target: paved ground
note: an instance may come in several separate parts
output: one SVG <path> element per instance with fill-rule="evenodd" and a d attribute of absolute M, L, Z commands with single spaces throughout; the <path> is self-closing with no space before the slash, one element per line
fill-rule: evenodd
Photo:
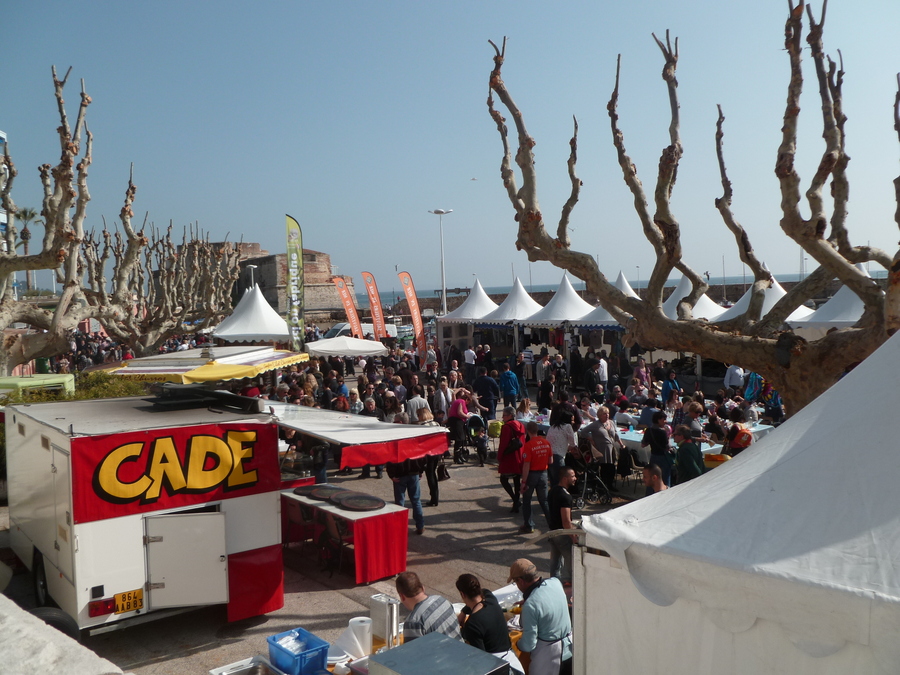
<path fill-rule="evenodd" d="M 285 552 L 285 607 L 268 615 L 228 624 L 223 607 L 212 607 L 103 635 L 86 638 L 83 644 L 127 671 L 140 675 L 197 674 L 257 654 L 267 654 L 266 636 L 301 626 L 328 641 L 336 640 L 353 616 L 368 616 L 368 597 L 379 592 L 395 594 L 392 578 L 363 586 L 355 586 L 351 575 L 335 573 L 333 577 L 320 571 L 312 547 L 295 544 Z M 487 588 L 505 586 L 509 564 L 518 557 L 529 557 L 546 573 L 550 557 L 546 543 L 530 544 L 547 527 L 535 500 L 537 531 L 532 535 L 518 535 L 522 517 L 509 515 L 511 502 L 499 483 L 495 466 L 450 466 L 451 480 L 441 483 L 441 506 L 425 509 L 426 525 L 425 534 L 416 537 L 410 516 L 408 568 L 419 573 L 428 593 L 439 593 L 455 602 L 459 600 L 454 583 L 460 573 L 476 574 Z M 331 478 L 333 483 L 352 483 L 352 487 L 392 501 L 391 481 L 387 478 L 360 480 L 356 476 Z M 6 594 L 25 608 L 33 606 L 29 575 L 22 571 L 15 576 Z M 0 508 L 0 560 L 8 545 L 8 518 L 5 507 Z M 631 498 L 643 493 L 643 487 L 620 486 L 620 495 Z M 594 513 L 609 507 L 593 507 L 585 513 Z M 423 479 L 423 502 L 429 495 Z M 624 500 L 615 499 L 613 507 Z"/>

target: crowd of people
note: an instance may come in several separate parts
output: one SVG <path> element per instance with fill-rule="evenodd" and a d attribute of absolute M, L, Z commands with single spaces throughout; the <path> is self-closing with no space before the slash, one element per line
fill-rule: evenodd
<path fill-rule="evenodd" d="M 588 468 L 597 471 L 605 484 L 613 485 L 622 460 L 643 466 L 647 495 L 699 476 L 704 470 L 700 442 L 722 443 L 724 453 L 735 455 L 753 443 L 747 427 L 760 417 L 755 404 L 772 400 L 772 389 L 756 375 L 731 365 L 725 386 L 707 401 L 701 392 L 687 393 L 675 371 L 660 360 L 652 367 L 639 357 L 625 370 L 620 362 L 614 373 L 604 352 L 582 357 L 577 376 L 562 355 L 543 354 L 530 361 L 525 352 L 495 360 L 489 346 L 469 347 L 455 359 L 449 350 L 434 359 L 421 361 L 410 350 L 395 349 L 379 359 L 324 357 L 288 369 L 277 384 L 244 383 L 240 393 L 367 416 L 389 424 L 446 425 L 453 448 L 446 458 L 429 456 L 381 466 L 365 466 L 359 472 L 358 479 L 390 477 L 396 503 L 404 506 L 410 500 L 417 535 L 425 530 L 424 508 L 440 503 L 440 474 L 446 460 L 484 466 L 488 457 L 488 426 L 496 424 L 498 480 L 511 500 L 511 514 L 522 519 L 520 534 L 533 533 L 536 526 L 532 503 L 535 494 L 548 530 L 572 530 L 573 488 Z M 567 594 L 572 578 L 572 548 L 577 539 L 575 530 L 550 538 L 550 576 L 543 580 L 528 561 L 517 561 L 509 576 L 525 594 L 520 649 L 531 653 L 532 672 L 556 673 L 571 654 Z M 410 614 L 404 625 L 408 640 L 436 630 L 507 659 L 517 669 L 495 598 L 471 575 L 462 575 L 456 584 L 466 608 L 457 616 L 446 599 L 427 595 L 414 572 L 405 572 L 397 578 L 397 592 Z M 643 454 L 628 450 L 619 434 L 625 427 L 643 431 Z M 327 455 L 317 459 L 318 481 L 326 481 Z M 421 497 L 420 478 L 426 476 L 430 500 Z M 767 402 L 762 417 L 774 422 L 775 412 Z M 540 655 L 548 642 L 557 646 Z M 338 473 L 353 474 L 355 469 L 343 468 Z M 545 658 L 550 665 L 533 668 Z"/>
<path fill-rule="evenodd" d="M 60 354 L 49 358 L 49 368 L 52 373 L 63 374 L 80 372 L 93 366 L 118 363 L 136 358 L 132 348 L 115 340 L 104 333 L 73 331 L 69 334 L 68 349 Z M 168 353 L 202 347 L 209 343 L 210 339 L 207 334 L 186 334 L 169 337 L 159 348 L 159 353 Z"/>

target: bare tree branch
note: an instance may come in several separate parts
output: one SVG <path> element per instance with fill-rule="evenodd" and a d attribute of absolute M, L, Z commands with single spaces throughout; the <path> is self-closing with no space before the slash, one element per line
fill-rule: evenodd
<path fill-rule="evenodd" d="M 577 120 L 573 115 L 573 124 L 574 126 L 573 135 L 570 141 L 570 155 L 567 163 L 569 176 L 571 184 L 571 190 L 570 195 L 563 207 L 561 216 L 557 230 L 557 239 L 561 247 L 565 248 L 569 248 L 571 244 L 570 238 L 568 234 L 568 228 L 570 215 L 579 198 L 580 189 L 583 184 L 576 174 L 575 169 L 577 161 L 577 145 L 578 125 Z"/>

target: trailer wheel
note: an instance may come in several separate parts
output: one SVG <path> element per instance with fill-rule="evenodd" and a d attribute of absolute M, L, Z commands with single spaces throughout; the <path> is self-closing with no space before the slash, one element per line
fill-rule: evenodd
<path fill-rule="evenodd" d="M 62 610 L 54 607 L 38 607 L 31 610 L 30 613 L 43 621 L 50 626 L 69 636 L 77 642 L 80 642 L 80 630 L 76 621 Z"/>
<path fill-rule="evenodd" d="M 47 607 L 51 602 L 48 589 L 43 556 L 39 551 L 35 550 L 33 560 L 32 572 L 33 582 L 33 587 L 35 602 L 38 607 Z"/>

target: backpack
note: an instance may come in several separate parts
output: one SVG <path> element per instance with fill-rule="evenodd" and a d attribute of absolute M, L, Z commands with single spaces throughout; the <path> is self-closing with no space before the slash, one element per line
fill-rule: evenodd
<path fill-rule="evenodd" d="M 753 441 L 753 436 L 751 432 L 744 428 L 740 428 L 728 445 L 732 448 L 744 449 L 750 446 Z"/>

